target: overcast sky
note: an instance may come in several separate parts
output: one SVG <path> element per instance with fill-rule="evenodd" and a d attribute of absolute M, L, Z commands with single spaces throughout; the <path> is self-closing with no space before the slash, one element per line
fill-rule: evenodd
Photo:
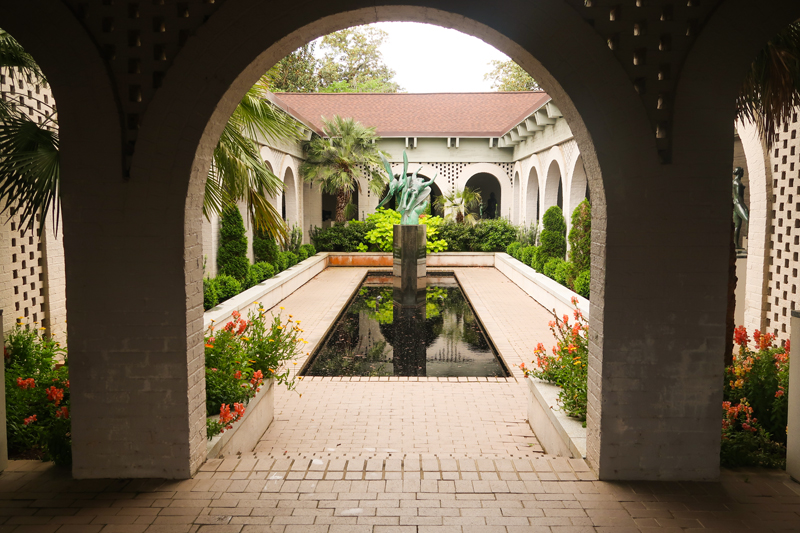
<path fill-rule="evenodd" d="M 491 82 L 483 80 L 483 76 L 491 70 L 489 63 L 492 59 L 507 60 L 507 56 L 479 39 L 457 31 L 427 24 L 404 22 L 384 22 L 373 24 L 388 33 L 389 37 L 381 49 L 386 64 L 396 72 L 395 79 L 405 91 L 415 93 L 446 92 L 473 92 L 492 91 Z"/>

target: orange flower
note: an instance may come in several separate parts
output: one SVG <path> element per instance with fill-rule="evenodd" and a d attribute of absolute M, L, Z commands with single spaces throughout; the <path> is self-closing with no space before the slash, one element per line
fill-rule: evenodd
<path fill-rule="evenodd" d="M 49 401 L 53 401 L 57 407 L 64 398 L 63 389 L 56 388 L 55 386 L 52 386 L 46 390 L 47 398 Z"/>
<path fill-rule="evenodd" d="M 35 414 L 31 416 L 24 419 L 24 425 L 28 426 L 29 425 L 37 420 L 37 415 Z"/>

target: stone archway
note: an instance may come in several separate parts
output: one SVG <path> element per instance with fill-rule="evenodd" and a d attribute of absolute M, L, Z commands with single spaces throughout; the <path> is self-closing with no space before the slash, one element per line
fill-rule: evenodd
<path fill-rule="evenodd" d="M 529 171 L 527 182 L 525 200 L 525 224 L 529 226 L 533 224 L 538 224 L 540 217 L 540 194 L 538 173 L 536 167 L 532 166 Z"/>
<path fill-rule="evenodd" d="M 284 171 L 283 178 L 284 189 L 281 198 L 281 216 L 286 221 L 287 225 L 290 229 L 295 225 L 300 223 L 298 196 L 297 191 L 297 181 L 295 178 L 294 173 L 291 167 L 287 167 Z"/>
<path fill-rule="evenodd" d="M 702 25 L 691 25 L 688 39 L 684 17 L 664 24 L 666 35 L 680 35 L 687 48 L 666 64 L 653 59 L 629 33 L 606 37 L 595 6 L 556 0 L 520 3 L 502 11 L 484 3 L 419 0 L 413 5 L 378 6 L 365 0 L 354 0 L 347 5 L 312 0 L 303 7 L 260 0 L 231 0 L 213 4 L 187 3 L 182 32 L 140 32 L 143 18 L 115 17 L 115 32 L 104 31 L 100 0 L 86 0 L 73 12 L 57 2 L 3 2 L 4 26 L 36 57 L 50 78 L 62 126 L 65 246 L 73 383 L 75 471 L 76 477 L 184 477 L 196 471 L 205 456 L 201 324 L 201 211 L 203 186 L 213 148 L 225 122 L 248 87 L 276 61 L 311 39 L 348 26 L 383 20 L 412 20 L 456 28 L 494 45 L 532 74 L 558 103 L 582 153 L 593 198 L 593 251 L 591 333 L 587 460 L 603 479 L 711 479 L 718 476 L 719 387 L 723 349 L 731 144 L 721 133 L 731 132 L 731 106 L 742 74 L 754 55 L 775 32 L 800 16 L 800 4 L 785 1 L 700 3 Z M 705 201 L 685 203 L 679 225 L 662 223 L 673 199 L 656 193 L 664 182 L 679 190 L 702 194 Z M 133 56 L 114 39 L 129 31 L 149 45 L 156 34 L 164 43 L 165 60 L 146 54 Z M 669 82 L 669 92 L 644 91 L 638 77 Z M 664 256 L 665 244 L 694 251 Z M 636 9 L 615 13 L 617 22 L 629 21 Z M 108 383 L 113 375 L 136 375 L 136 379 Z M 666 96 L 671 115 L 655 104 Z M 635 378 L 618 379 L 622 368 L 635 373 Z M 652 417 L 667 404 L 670 417 Z M 659 26 L 659 14 L 642 16 Z M 628 72 L 635 56 L 636 80 Z M 698 273 L 697 262 L 714 266 Z M 265 28 L 263 20 L 283 21 Z"/>
<path fill-rule="evenodd" d="M 564 204 L 563 199 L 563 181 L 561 168 L 558 161 L 554 159 L 550 163 L 547 169 L 545 180 L 544 193 L 542 197 L 543 204 L 541 211 L 543 215 L 551 206 L 557 206 L 563 209 Z"/>
<path fill-rule="evenodd" d="M 486 219 L 503 218 L 503 212 L 508 213 L 510 208 L 503 203 L 504 199 L 501 188 L 501 184 L 497 177 L 489 173 L 482 172 L 473 175 L 467 179 L 465 186 L 480 192 L 483 208 L 482 210 L 483 214 L 482 218 Z"/>

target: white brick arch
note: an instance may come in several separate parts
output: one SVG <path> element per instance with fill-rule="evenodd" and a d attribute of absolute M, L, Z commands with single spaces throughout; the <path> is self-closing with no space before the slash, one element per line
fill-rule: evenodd
<path fill-rule="evenodd" d="M 547 153 L 543 160 L 542 168 L 546 169 L 543 176 L 544 182 L 541 198 L 540 218 L 549 208 L 557 204 L 559 186 L 561 186 L 562 192 L 562 200 L 566 189 L 564 186 L 564 170 L 566 167 L 560 147 L 554 145 Z"/>
<path fill-rule="evenodd" d="M 500 210 L 500 217 L 509 217 L 509 212 L 510 202 L 512 195 L 510 177 L 506 171 L 498 165 L 487 163 L 476 163 L 466 166 L 460 173 L 456 181 L 456 186 L 458 190 L 462 190 L 468 183 L 471 178 L 479 174 L 489 174 L 496 178 L 499 184 L 500 190 L 500 198 L 497 198 Z M 484 205 L 488 200 L 488 194 L 483 199 Z"/>
<path fill-rule="evenodd" d="M 278 175 L 283 181 L 284 191 L 278 196 L 276 207 L 280 214 L 282 210 L 283 200 L 285 196 L 286 208 L 285 220 L 289 229 L 296 224 L 302 226 L 303 217 L 302 214 L 302 181 L 299 174 L 299 167 L 296 159 L 289 155 L 285 155 L 281 163 L 281 169 Z"/>
<path fill-rule="evenodd" d="M 522 183 L 524 179 L 522 171 L 522 167 L 520 163 L 516 162 L 513 167 L 511 172 L 512 176 L 512 209 L 511 222 L 514 224 L 519 224 L 521 217 L 521 204 L 523 199 L 522 190 Z"/>
<path fill-rule="evenodd" d="M 756 330 L 765 331 L 767 327 L 766 315 L 767 311 L 768 281 L 770 252 L 769 247 L 770 225 L 772 205 L 772 172 L 770 166 L 770 158 L 754 124 L 737 122 L 736 127 L 740 137 L 745 155 L 749 180 L 749 220 L 747 224 L 747 270 L 744 309 L 744 324 L 749 332 Z"/>
<path fill-rule="evenodd" d="M 570 166 L 566 182 L 568 186 L 564 188 L 564 214 L 567 224 L 567 231 L 571 230 L 571 224 L 572 214 L 575 209 L 586 197 L 587 179 L 582 157 L 578 154 Z"/>
<path fill-rule="evenodd" d="M 527 164 L 523 167 L 524 171 L 523 176 L 524 176 L 522 193 L 523 197 L 524 213 L 522 224 L 527 227 L 536 222 L 541 218 L 540 202 L 541 180 L 542 175 L 540 161 L 538 155 L 533 155 L 527 159 Z"/>

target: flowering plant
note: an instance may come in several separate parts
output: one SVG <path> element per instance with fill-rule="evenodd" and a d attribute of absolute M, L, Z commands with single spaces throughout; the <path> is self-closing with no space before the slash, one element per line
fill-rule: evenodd
<path fill-rule="evenodd" d="M 739 348 L 734 355 L 732 364 L 725 369 L 722 432 L 721 461 L 724 466 L 759 466 L 782 467 L 785 463 L 786 428 L 788 417 L 788 403 L 787 399 L 790 344 L 788 340 L 783 347 L 775 345 L 775 337 L 769 333 L 753 332 L 753 348 L 751 349 L 749 336 L 743 325 L 735 328 L 734 341 Z"/>
<path fill-rule="evenodd" d="M 295 379 L 287 363 L 298 355 L 306 341 L 300 337 L 302 330 L 291 315 L 284 321 L 280 312 L 272 317 L 270 324 L 263 308 L 259 303 L 257 311 L 250 311 L 247 321 L 235 310 L 232 319 L 216 332 L 214 326 L 209 327 L 205 340 L 206 404 L 208 417 L 219 415 L 219 420 L 207 419 L 207 437 L 211 438 L 227 429 L 244 416 L 246 405 L 258 392 L 266 379 L 272 378 L 292 391 L 296 386 Z"/>
<path fill-rule="evenodd" d="M 532 376 L 562 387 L 557 399 L 566 413 L 585 422 L 587 407 L 588 357 L 588 322 L 577 307 L 578 299 L 572 298 L 574 323 L 570 324 L 570 318 L 567 314 L 560 318 L 554 314 L 555 319 L 548 324 L 556 340 L 556 344 L 552 349 L 552 355 L 548 355 L 543 344 L 539 343 L 534 351 L 536 368 L 527 369 L 524 364 L 520 365 L 526 377 Z"/>
<path fill-rule="evenodd" d="M 18 323 L 6 337 L 4 352 L 7 417 L 6 421 L 9 451 L 11 457 L 48 459 L 65 466 L 71 463 L 71 432 L 68 368 L 66 364 L 66 351 L 55 341 L 44 333 L 44 328 L 36 328 Z"/>

